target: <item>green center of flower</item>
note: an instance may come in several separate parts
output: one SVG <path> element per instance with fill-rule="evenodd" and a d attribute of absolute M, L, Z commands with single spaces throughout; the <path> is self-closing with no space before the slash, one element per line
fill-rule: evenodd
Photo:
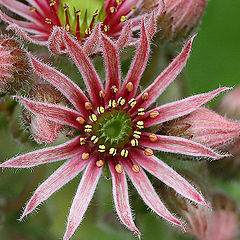
<path fill-rule="evenodd" d="M 86 1 L 80 0 L 60 0 L 60 5 L 58 11 L 58 16 L 62 25 L 67 27 L 67 30 L 71 31 L 74 35 L 78 31 L 80 31 L 81 38 L 85 35 L 90 35 L 93 28 L 93 25 L 97 22 L 103 21 L 105 17 L 105 1 L 103 0 L 90 0 Z"/>
<path fill-rule="evenodd" d="M 117 149 L 120 149 L 124 147 L 124 145 L 128 143 L 130 138 L 133 133 L 132 126 L 133 128 L 133 124 L 132 122 L 129 114 L 122 110 L 116 110 L 114 109 L 101 115 L 98 119 L 93 125 L 93 134 L 97 136 L 99 139 L 98 143 L 101 144 L 105 145 L 106 149 L 113 147 Z"/>

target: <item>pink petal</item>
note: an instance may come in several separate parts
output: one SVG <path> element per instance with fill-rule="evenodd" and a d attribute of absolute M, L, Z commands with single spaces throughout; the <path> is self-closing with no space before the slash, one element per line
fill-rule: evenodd
<path fill-rule="evenodd" d="M 124 26 L 118 39 L 116 43 L 116 45 L 119 51 L 127 45 L 131 38 L 132 34 L 132 22 L 130 21 L 128 21 Z"/>
<path fill-rule="evenodd" d="M 46 64 L 42 63 L 35 58 L 30 55 L 31 60 L 35 71 L 36 71 L 38 75 L 58 89 L 63 95 L 67 97 L 70 102 L 72 103 L 75 108 L 83 114 L 88 114 L 88 113 L 84 106 L 84 103 L 89 101 L 77 84 L 76 84 L 63 74 L 55 69 L 51 67 Z"/>
<path fill-rule="evenodd" d="M 128 187 L 124 170 L 121 174 L 120 174 L 116 172 L 114 165 L 112 161 L 108 162 L 112 178 L 113 193 L 114 201 L 117 213 L 119 217 L 125 226 L 136 233 L 138 236 L 140 240 L 141 238 L 140 236 L 141 234 L 134 224 L 133 217 L 131 211 L 130 204 L 129 206 Z"/>
<path fill-rule="evenodd" d="M 5 162 L 0 165 L 0 167 L 19 168 L 27 168 L 39 165 L 46 163 L 54 162 L 70 158 L 82 152 L 83 152 L 84 146 L 80 146 L 79 141 L 80 137 L 78 136 L 71 140 L 62 144 L 56 146 L 45 148 L 38 150 L 22 155 L 12 158 Z"/>
<path fill-rule="evenodd" d="M 149 127 L 155 125 L 174 119 L 181 117 L 190 113 L 194 111 L 204 104 L 208 102 L 218 95 L 219 94 L 224 91 L 231 89 L 232 88 L 223 87 L 210 92 L 196 95 L 177 101 L 163 105 L 146 113 L 144 117 L 149 115 L 152 111 L 157 111 L 159 112 L 159 116 L 155 118 L 151 118 L 149 117 L 144 121 L 144 125 L 145 127 Z"/>
<path fill-rule="evenodd" d="M 84 44 L 83 49 L 83 50 L 86 54 L 88 56 L 98 52 L 100 46 L 101 32 L 101 25 L 102 24 L 98 23 L 97 24 L 94 28 L 92 33 L 89 37 Z"/>
<path fill-rule="evenodd" d="M 164 205 L 155 191 L 149 180 L 147 176 L 141 168 L 139 173 L 137 173 L 133 172 L 131 168 L 126 162 L 122 162 L 127 173 L 129 177 L 139 194 L 142 198 L 145 203 L 155 212 L 161 217 L 162 217 L 168 221 L 182 227 L 182 225 L 179 220 L 176 219 L 168 210 Z"/>
<path fill-rule="evenodd" d="M 83 170 L 86 165 L 87 165 L 88 161 L 83 161 L 79 155 L 74 158 L 67 161 L 59 168 L 45 181 L 38 187 L 29 201 L 20 219 L 21 220 L 28 214 L 34 210 L 37 206 L 47 199 L 54 193 L 58 190 L 63 186 L 69 182 Z"/>
<path fill-rule="evenodd" d="M 119 89 L 121 81 L 120 63 L 120 59 L 118 51 L 116 47 L 112 41 L 107 37 L 103 34 L 101 34 L 102 45 L 103 51 L 105 69 L 105 73 L 106 77 L 105 76 L 106 84 L 105 88 L 106 96 L 107 103 L 111 96 L 112 92 L 111 87 L 115 86 Z"/>
<path fill-rule="evenodd" d="M 174 80 L 177 76 L 182 70 L 186 64 L 186 62 L 189 56 L 193 40 L 194 40 L 195 36 L 188 41 L 188 42 L 182 51 L 172 62 L 155 80 L 141 95 L 137 97 L 137 100 L 140 100 L 143 93 L 147 92 L 149 94 L 149 98 L 143 102 L 142 107 L 146 108 L 152 104 L 161 94 L 167 87 L 170 83 L 174 81 Z"/>
<path fill-rule="evenodd" d="M 128 99 L 129 99 L 135 96 L 137 89 L 139 85 L 139 82 L 144 71 L 148 60 L 149 55 L 150 47 L 145 27 L 145 23 L 143 20 L 142 25 L 141 36 L 140 41 L 133 60 L 127 75 L 125 79 L 121 93 L 122 97 L 123 96 L 127 93 L 126 86 L 128 82 L 132 82 L 134 87 L 132 92 L 129 93 L 129 95 Z"/>
<path fill-rule="evenodd" d="M 60 124 L 70 126 L 78 129 L 82 128 L 82 124 L 81 126 L 76 120 L 77 117 L 81 116 L 78 112 L 63 106 L 38 102 L 30 100 L 17 96 L 16 96 L 24 105 L 29 111 L 38 116 L 40 116 Z"/>
<path fill-rule="evenodd" d="M 172 188 L 177 192 L 187 198 L 199 204 L 207 206 L 207 205 L 203 197 L 196 191 L 194 187 L 190 185 L 187 181 L 171 168 L 166 164 L 159 159 L 153 156 L 151 157 L 146 156 L 143 152 L 144 151 L 132 151 L 130 154 L 132 159 L 135 161 L 150 173 L 156 177 L 167 185 Z"/>
<path fill-rule="evenodd" d="M 73 234 L 81 222 L 84 214 L 85 213 L 90 202 L 92 198 L 98 182 L 102 171 L 102 168 L 98 168 L 95 163 L 95 159 L 91 159 L 91 160 L 85 171 L 83 175 L 76 194 L 73 200 L 68 219 L 67 227 L 63 240 L 68 240 Z"/>
<path fill-rule="evenodd" d="M 99 104 L 101 101 L 99 94 L 100 91 L 103 90 L 102 84 L 96 71 L 93 65 L 90 60 L 87 56 L 82 48 L 77 41 L 72 38 L 68 33 L 65 33 L 65 39 L 66 47 L 71 57 L 75 63 L 82 75 L 87 88 L 87 90 L 95 106 L 99 106 Z"/>
<path fill-rule="evenodd" d="M 215 152 L 211 149 L 199 143 L 183 138 L 179 137 L 171 136 L 156 135 L 158 139 L 157 140 L 156 142 L 151 142 L 149 138 L 145 139 L 144 138 L 139 140 L 139 142 L 142 146 L 154 149 L 159 151 L 168 152 L 179 154 L 194 156 L 209 157 L 214 158 L 212 159 L 217 159 L 229 156 L 228 154 L 226 155 L 222 155 Z M 144 133 L 145 136 L 149 136 L 151 134 L 147 133 Z"/>

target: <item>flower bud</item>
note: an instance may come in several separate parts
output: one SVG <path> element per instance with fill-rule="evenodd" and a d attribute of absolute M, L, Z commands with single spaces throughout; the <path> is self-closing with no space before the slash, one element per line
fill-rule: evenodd
<path fill-rule="evenodd" d="M 22 48 L 21 44 L 15 39 L 4 36 L 0 36 L 0 91 L 5 92 L 11 93 L 16 91 L 22 88 L 23 84 L 28 81 L 31 71 L 30 65 L 26 51 Z"/>
<path fill-rule="evenodd" d="M 29 123 L 30 125 L 30 129 L 35 141 L 40 144 L 45 143 L 52 143 L 58 138 L 60 131 L 63 127 L 62 125 L 45 119 L 46 118 L 36 116 L 32 114 L 24 112 L 25 118 Z M 59 91 L 55 89 L 52 85 L 43 83 L 36 85 L 32 87 L 29 93 L 30 96 L 33 100 L 52 104 L 59 104 L 66 105 L 66 101 Z"/>
<path fill-rule="evenodd" d="M 164 134 L 171 135 L 186 138 L 202 144 L 209 147 L 222 147 L 236 139 L 239 135 L 240 131 L 240 123 L 228 120 L 211 110 L 205 107 L 201 107 L 190 114 L 180 118 L 168 122 L 164 124 L 162 130 Z"/>
<path fill-rule="evenodd" d="M 158 24 L 160 28 L 160 36 L 163 40 L 167 41 L 172 40 L 176 40 L 187 37 L 195 28 L 198 24 L 204 12 L 208 0 L 165 0 L 164 3 L 165 7 L 165 11 L 160 14 L 158 18 Z M 145 7 L 148 8 L 159 2 L 159 0 L 146 0 L 145 3 Z"/>

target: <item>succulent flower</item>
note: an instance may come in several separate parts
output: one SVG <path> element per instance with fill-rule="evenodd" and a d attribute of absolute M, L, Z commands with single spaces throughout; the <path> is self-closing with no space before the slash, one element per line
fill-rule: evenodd
<path fill-rule="evenodd" d="M 23 49 L 21 44 L 16 40 L 12 38 L 2 35 L 0 38 L 0 92 L 14 92 L 18 90 L 22 87 L 24 82 L 28 80 L 31 69 L 27 54 L 25 50 Z"/>
<path fill-rule="evenodd" d="M 57 88 L 71 103 L 72 108 L 29 99 L 20 96 L 16 96 L 26 109 L 39 117 L 76 129 L 76 134 L 74 138 L 62 144 L 45 148 L 12 158 L 0 165 L 0 167 L 21 168 L 28 168 L 42 164 L 68 159 L 64 164 L 39 186 L 28 203 L 20 219 L 24 217 L 31 212 L 41 203 L 85 169 L 84 173 L 71 206 L 66 232 L 63 239 L 69 239 L 73 234 L 82 220 L 85 212 L 91 200 L 104 167 L 109 167 L 112 179 L 113 196 L 117 213 L 122 222 L 128 228 L 133 231 L 140 237 L 140 233 L 134 223 L 129 202 L 127 181 L 126 174 L 128 176 L 145 203 L 156 213 L 168 221 L 178 226 L 182 226 L 180 221 L 170 213 L 158 196 L 146 175 L 145 170 L 149 172 L 181 195 L 203 206 L 208 206 L 201 194 L 187 181 L 161 160 L 154 156 L 154 150 L 207 158 L 219 159 L 227 155 L 220 154 L 205 146 L 190 140 L 180 137 L 161 135 L 151 132 L 151 126 L 159 126 L 164 122 L 189 114 L 219 94 L 230 88 L 223 87 L 207 93 L 197 95 L 151 109 L 150 107 L 160 95 L 182 70 L 185 65 L 190 53 L 193 38 L 189 40 L 183 50 L 173 61 L 155 80 L 150 86 L 137 95 L 140 80 L 147 63 L 150 49 L 148 36 L 144 20 L 141 29 L 141 36 L 132 62 L 126 77 L 122 83 L 119 53 L 118 46 L 101 32 L 101 43 L 105 67 L 105 83 L 101 81 L 92 63 L 76 39 L 66 32 L 64 34 L 64 39 L 66 43 L 66 50 L 80 71 L 86 86 L 89 97 L 87 97 L 79 87 L 66 76 L 55 69 L 39 61 L 34 57 L 30 55 L 31 61 L 35 72 L 47 82 Z"/>
<path fill-rule="evenodd" d="M 132 19 L 133 30 L 138 30 L 141 22 L 142 17 L 148 14 L 142 10 L 143 0 L 98 0 L 80 1 L 74 0 L 70 1 L 64 0 L 48 0 L 44 1 L 38 0 L 35 1 L 27 0 L 25 4 L 17 0 L 0 0 L 0 4 L 14 13 L 25 19 L 27 21 L 18 20 L 11 17 L 0 11 L 0 18 L 7 23 L 11 24 L 10 28 L 12 27 L 28 40 L 39 44 L 46 45 L 54 26 L 63 27 L 75 36 L 79 41 L 83 41 L 90 36 L 96 23 L 102 22 L 101 29 L 104 32 L 109 36 L 114 37 L 118 37 L 127 20 Z"/>
<path fill-rule="evenodd" d="M 168 122 L 163 125 L 161 132 L 168 135 L 176 136 L 186 138 L 205 145 L 209 147 L 218 147 L 222 148 L 240 135 L 240 122 L 228 120 L 220 115 L 209 109 L 205 107 L 200 107 L 195 111 L 190 114 L 185 116 Z"/>

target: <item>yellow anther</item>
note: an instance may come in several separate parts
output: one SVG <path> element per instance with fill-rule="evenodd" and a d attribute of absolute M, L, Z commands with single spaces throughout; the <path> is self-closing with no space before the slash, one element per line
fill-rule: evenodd
<path fill-rule="evenodd" d="M 116 172 L 120 174 L 123 172 L 123 166 L 121 164 L 117 164 L 115 167 Z"/>
<path fill-rule="evenodd" d="M 109 100 L 109 107 L 115 108 L 117 104 L 115 100 Z"/>
<path fill-rule="evenodd" d="M 82 145 L 86 144 L 86 138 L 81 137 L 80 140 L 80 145 Z"/>
<path fill-rule="evenodd" d="M 85 102 L 85 109 L 87 110 L 91 110 L 92 108 L 92 104 L 89 102 Z"/>
<path fill-rule="evenodd" d="M 100 106 L 102 107 L 97 107 L 97 111 L 99 114 L 103 114 L 105 110 L 104 107 Z"/>
<path fill-rule="evenodd" d="M 127 157 L 128 155 L 128 150 L 122 149 L 120 154 L 121 154 L 122 157 Z"/>
<path fill-rule="evenodd" d="M 113 91 L 115 94 L 118 90 L 118 88 L 117 87 L 113 87 Z"/>
<path fill-rule="evenodd" d="M 122 4 L 122 0 L 116 0 L 116 1 L 118 5 Z"/>
<path fill-rule="evenodd" d="M 150 97 L 149 96 L 148 92 L 146 92 L 142 94 L 142 100 L 146 100 Z"/>
<path fill-rule="evenodd" d="M 131 9 L 132 11 L 136 11 L 136 6 L 132 6 Z"/>
<path fill-rule="evenodd" d="M 99 95 L 101 98 L 105 98 L 106 95 L 105 92 L 101 90 L 99 93 Z"/>
<path fill-rule="evenodd" d="M 93 114 L 89 116 L 89 120 L 92 122 L 96 122 L 97 121 L 97 117 L 96 114 Z"/>
<path fill-rule="evenodd" d="M 126 86 L 126 90 L 129 92 L 133 91 L 133 89 L 134 87 L 132 82 L 128 82 Z"/>
<path fill-rule="evenodd" d="M 132 168 L 133 172 L 138 173 L 139 173 L 140 169 L 140 167 L 138 165 L 134 164 L 133 163 Z"/>
<path fill-rule="evenodd" d="M 146 156 L 152 156 L 153 154 L 153 150 L 149 148 L 146 148 L 144 152 Z"/>
<path fill-rule="evenodd" d="M 110 6 L 110 12 L 112 13 L 117 12 L 117 9 L 116 8 L 112 6 L 111 8 Z"/>
<path fill-rule="evenodd" d="M 157 135 L 153 133 L 154 134 L 150 134 L 149 136 L 149 140 L 152 142 L 156 142 L 158 139 Z"/>
<path fill-rule="evenodd" d="M 63 7 L 65 12 L 66 11 L 70 8 L 68 7 L 70 6 L 66 5 Z"/>
<path fill-rule="evenodd" d="M 121 16 L 120 20 L 121 22 L 125 22 L 127 20 L 127 16 Z"/>
<path fill-rule="evenodd" d="M 68 31 L 70 30 L 70 28 L 69 24 L 66 24 L 65 26 L 65 30 Z"/>
<path fill-rule="evenodd" d="M 121 97 L 117 100 L 117 103 L 122 106 L 125 104 L 126 100 Z"/>
<path fill-rule="evenodd" d="M 158 111 L 154 111 L 150 113 L 150 118 L 155 118 L 159 116 L 159 112 Z"/>
<path fill-rule="evenodd" d="M 131 146 L 138 146 L 138 140 L 136 139 L 132 139 L 130 142 Z"/>
<path fill-rule="evenodd" d="M 87 132 L 91 132 L 92 130 L 92 126 L 90 125 L 85 125 L 85 130 L 83 131 Z"/>
<path fill-rule="evenodd" d="M 134 138 L 139 139 L 141 136 L 141 132 L 139 131 L 134 131 L 133 137 L 136 137 Z"/>
<path fill-rule="evenodd" d="M 54 6 L 56 3 L 56 1 L 52 0 L 48 3 L 50 3 L 50 6 Z"/>
<path fill-rule="evenodd" d="M 47 18 L 45 18 L 45 23 L 49 24 L 53 24 L 52 23 L 51 19 Z"/>
<path fill-rule="evenodd" d="M 91 138 L 91 140 L 95 145 L 98 141 L 100 139 L 96 136 L 94 134 Z"/>
<path fill-rule="evenodd" d="M 99 147 L 98 151 L 101 152 L 105 152 L 106 148 L 105 145 L 99 145 L 98 149 Z"/>
<path fill-rule="evenodd" d="M 86 36 L 87 35 L 90 35 L 91 33 L 91 29 L 89 28 L 88 27 L 85 31 Z"/>
<path fill-rule="evenodd" d="M 85 152 L 82 154 L 82 160 L 88 160 L 90 156 L 90 154 Z"/>
<path fill-rule="evenodd" d="M 109 149 L 109 154 L 113 155 L 114 157 L 116 155 L 117 151 L 116 149 L 112 147 L 112 148 Z"/>
<path fill-rule="evenodd" d="M 34 7 L 30 7 L 29 11 L 32 12 L 36 11 L 36 8 Z"/>
<path fill-rule="evenodd" d="M 97 167 L 100 168 L 104 166 L 104 161 L 100 159 L 100 160 L 97 161 L 96 164 Z"/>
<path fill-rule="evenodd" d="M 135 103 L 137 103 L 135 99 L 133 98 L 128 102 L 132 108 L 133 107 L 137 104 Z"/>
<path fill-rule="evenodd" d="M 136 126 L 140 129 L 143 129 L 144 127 L 144 122 L 142 121 L 138 121 Z"/>
<path fill-rule="evenodd" d="M 138 115 L 141 116 L 145 114 L 145 109 L 143 108 L 139 108 L 138 111 Z"/>
<path fill-rule="evenodd" d="M 77 16 L 80 16 L 81 14 L 81 10 L 77 10 L 76 13 Z"/>
<path fill-rule="evenodd" d="M 104 25 L 104 30 L 105 32 L 109 31 L 110 27 L 109 25 Z"/>
<path fill-rule="evenodd" d="M 84 118 L 83 118 L 79 116 L 79 117 L 76 118 L 76 120 L 80 125 L 81 123 L 81 125 L 85 123 L 85 122 Z"/>

